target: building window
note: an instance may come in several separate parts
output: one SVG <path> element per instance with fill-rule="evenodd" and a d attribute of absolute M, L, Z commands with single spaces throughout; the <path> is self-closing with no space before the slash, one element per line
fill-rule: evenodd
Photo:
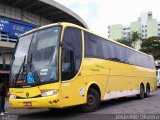
<path fill-rule="evenodd" d="M 144 26 L 147 27 L 147 25 Z"/>
<path fill-rule="evenodd" d="M 141 31 L 144 32 L 144 30 Z"/>
<path fill-rule="evenodd" d="M 147 32 L 147 30 L 144 31 Z"/>

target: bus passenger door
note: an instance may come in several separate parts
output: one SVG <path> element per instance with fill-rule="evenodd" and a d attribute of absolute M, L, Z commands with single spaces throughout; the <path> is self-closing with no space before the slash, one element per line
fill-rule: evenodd
<path fill-rule="evenodd" d="M 65 27 L 64 35 L 62 43 L 62 48 L 61 65 L 61 79 L 62 95 L 62 99 L 63 105 L 64 107 L 79 104 L 81 100 L 79 99 L 82 99 L 78 93 L 81 86 L 83 87 L 81 83 L 81 79 L 77 76 L 75 75 L 77 75 L 80 68 L 81 63 L 82 59 L 82 39 L 81 30 L 76 28 L 71 27 L 67 27 L 66 29 Z"/>
<path fill-rule="evenodd" d="M 69 46 L 65 45 L 66 46 L 62 48 L 62 52 L 63 50 L 62 55 L 62 80 L 69 80 L 74 77 L 75 73 L 74 62 L 74 53 L 73 49 Z"/>
<path fill-rule="evenodd" d="M 62 70 L 61 74 L 62 84 L 62 97 L 63 105 L 66 106 L 74 105 L 76 100 L 75 99 L 77 94 L 76 91 L 76 83 L 77 79 L 75 77 L 74 81 L 73 79 L 76 74 L 75 69 L 75 54 L 71 46 L 65 45 L 66 46 L 62 48 Z"/>

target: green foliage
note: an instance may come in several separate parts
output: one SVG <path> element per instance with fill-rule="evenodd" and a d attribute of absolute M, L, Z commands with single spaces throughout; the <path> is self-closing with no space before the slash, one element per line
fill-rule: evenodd
<path fill-rule="evenodd" d="M 141 39 L 140 35 L 141 36 L 138 32 L 131 32 L 133 33 L 127 35 L 129 36 L 125 39 L 124 38 L 116 40 L 116 41 L 121 43 L 130 47 L 135 48 L 136 43 L 138 40 L 142 40 Z"/>
<path fill-rule="evenodd" d="M 132 47 L 130 43 L 130 41 L 129 43 L 126 39 L 122 38 L 122 39 L 115 40 L 118 42 L 122 44 L 126 45 L 130 47 Z"/>
<path fill-rule="evenodd" d="M 156 36 L 154 36 L 147 39 L 144 39 L 142 42 L 140 51 L 145 52 L 145 53 L 153 55 L 155 59 L 160 59 L 160 37 Z"/>
<path fill-rule="evenodd" d="M 130 40 L 129 40 L 131 44 L 132 47 L 135 48 L 136 43 L 138 40 L 142 40 L 141 36 L 142 35 L 137 32 L 132 32 L 130 36 Z"/>

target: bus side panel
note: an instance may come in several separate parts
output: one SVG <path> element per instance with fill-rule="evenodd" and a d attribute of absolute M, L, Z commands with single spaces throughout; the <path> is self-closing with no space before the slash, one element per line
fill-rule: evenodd
<path fill-rule="evenodd" d="M 101 100 L 106 100 L 114 98 L 122 97 L 126 96 L 139 94 L 139 88 L 141 83 L 143 83 L 146 88 L 146 83 L 149 83 L 153 91 L 157 89 L 156 88 L 155 74 L 154 70 L 148 69 L 127 64 L 110 61 L 96 58 L 85 58 L 83 61 L 82 66 L 80 72 L 76 77 L 71 80 L 62 82 L 62 93 L 63 105 L 64 107 L 77 105 L 86 103 L 87 93 L 89 88 L 91 84 L 98 84 L 96 85 L 100 88 L 101 96 Z"/>
<path fill-rule="evenodd" d="M 79 74 L 71 80 L 65 81 L 62 82 L 62 95 L 63 103 L 64 107 L 78 105 L 78 104 L 82 104 L 86 103 L 87 93 L 90 86 L 90 85 L 95 84 L 100 88 L 102 98 L 103 98 L 106 85 L 107 79 L 107 73 L 110 71 L 105 70 L 102 65 L 101 67 L 100 65 L 103 64 L 104 60 L 100 60 L 98 61 L 96 60 L 93 62 L 92 63 L 90 59 L 85 59 L 82 64 L 82 67 Z M 98 67 L 96 66 L 99 65 Z M 96 63 L 97 61 L 97 65 Z"/>

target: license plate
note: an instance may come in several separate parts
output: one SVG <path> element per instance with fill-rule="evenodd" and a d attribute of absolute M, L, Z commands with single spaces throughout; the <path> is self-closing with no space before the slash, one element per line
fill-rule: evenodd
<path fill-rule="evenodd" d="M 28 107 L 32 106 L 32 103 L 31 102 L 24 102 L 24 104 L 23 102 L 24 106 L 30 106 Z"/>

